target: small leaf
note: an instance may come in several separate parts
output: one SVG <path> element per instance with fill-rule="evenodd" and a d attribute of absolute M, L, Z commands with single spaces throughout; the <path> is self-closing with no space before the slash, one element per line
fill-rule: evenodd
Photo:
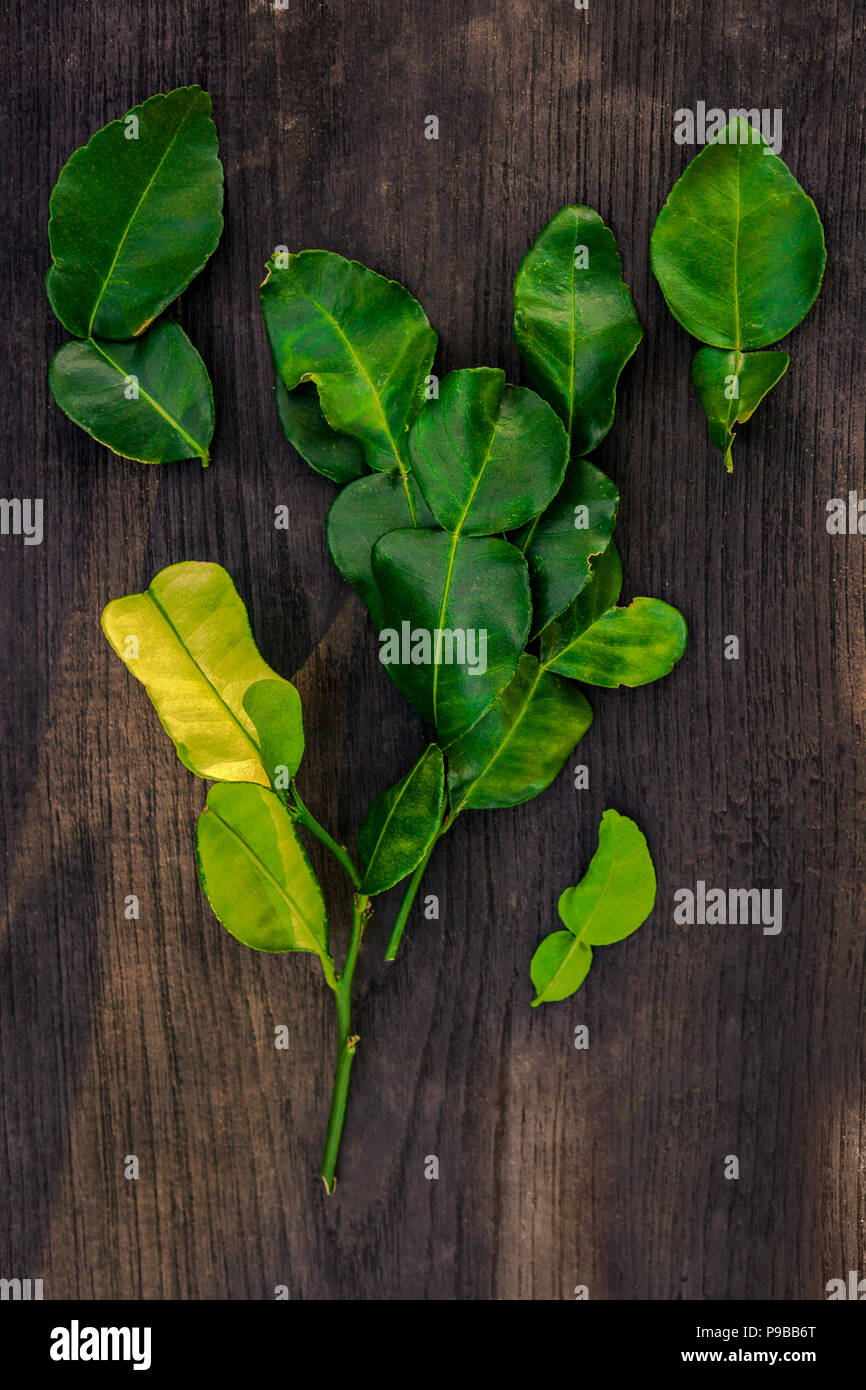
<path fill-rule="evenodd" d="M 734 437 L 734 426 L 748 420 L 760 402 L 784 374 L 789 363 L 789 355 L 778 351 L 762 351 L 746 354 L 706 347 L 698 350 L 692 362 L 691 376 L 707 416 L 711 441 L 724 455 L 726 468 L 731 472 L 733 467 L 731 453 Z"/>
<path fill-rule="evenodd" d="M 609 809 L 604 812 L 600 826 L 598 847 L 582 880 L 562 893 L 558 906 L 559 915 L 570 933 L 592 946 L 608 945 L 620 941 L 635 931 L 651 912 L 656 896 L 656 875 L 644 835 L 630 818 Z"/>
<path fill-rule="evenodd" d="M 567 931 L 556 931 L 547 936 L 541 943 L 534 954 L 530 966 L 530 975 L 538 995 L 532 1002 L 533 1007 L 544 1002 L 555 1002 L 567 998 L 577 990 L 583 982 L 592 962 L 592 950 L 582 942 L 578 941 Z"/>
<path fill-rule="evenodd" d="M 311 250 L 288 256 L 285 269 L 271 262 L 260 294 L 267 331 L 278 372 L 289 392 L 305 380 L 315 382 L 325 419 L 334 430 L 350 436 L 362 445 L 369 468 L 406 475 L 409 470 L 407 451 L 408 429 L 423 404 L 425 380 L 431 369 L 436 337 L 421 307 L 405 288 L 331 252 Z"/>
<path fill-rule="evenodd" d="M 656 221 L 651 240 L 651 263 L 671 313 L 685 329 L 706 344 L 737 351 L 768 346 L 789 333 L 804 317 L 819 293 L 826 258 L 823 231 L 817 209 L 780 158 L 771 153 L 758 130 L 739 117 L 694 158 L 672 190 Z"/>
<path fill-rule="evenodd" d="M 176 322 L 165 318 L 140 338 L 128 342 L 70 341 L 60 348 L 49 367 L 49 385 L 56 402 L 74 422 L 118 455 L 147 463 L 160 464 L 198 456 L 207 466 L 209 445 L 214 429 L 214 408 L 211 384 L 201 357 Z"/>
<path fill-rule="evenodd" d="M 619 592 L 619 561 L 612 544 L 598 562 L 599 580 L 589 584 L 562 615 L 542 633 L 541 660 L 546 668 L 568 678 L 606 687 L 622 685 L 634 687 L 649 683 L 669 673 L 684 652 L 687 635 L 686 624 L 678 610 L 658 599 L 638 597 L 626 608 L 608 606 L 614 588 Z"/>
<path fill-rule="evenodd" d="M 280 679 L 264 679 L 250 685 L 243 697 L 243 707 L 254 724 L 262 762 L 273 787 L 279 780 L 283 791 L 298 771 L 303 757 L 304 741 L 301 700 L 297 689 L 287 681 Z"/>
<path fill-rule="evenodd" d="M 244 697 L 253 684 L 268 679 L 289 687 L 267 664 L 256 649 L 246 610 L 227 572 L 216 563 L 185 562 L 166 568 L 155 577 L 147 591 L 111 601 L 102 614 L 102 627 L 110 644 L 132 674 L 141 681 L 184 765 L 202 778 L 271 785 L 252 718 L 244 709 Z"/>
<path fill-rule="evenodd" d="M 535 797 L 551 783 L 591 724 L 593 710 L 574 683 L 546 672 L 532 655 L 523 654 L 513 679 L 496 699 L 488 712 L 448 748 L 448 777 L 451 821 L 462 810 L 513 806 Z"/>
<path fill-rule="evenodd" d="M 381 598 L 383 627 L 380 636 L 380 658 L 394 684 L 436 730 L 439 743 L 444 747 L 482 716 L 513 675 L 528 634 L 531 615 L 527 563 L 515 548 L 502 539 L 452 536 L 444 532 L 418 529 L 391 532 L 377 543 L 373 552 L 373 571 Z"/>
<path fill-rule="evenodd" d="M 53 262 L 46 284 L 51 305 L 60 322 L 76 337 L 122 340 L 137 336 L 192 280 L 215 249 L 222 229 L 223 174 L 209 95 L 195 86 L 157 95 L 94 134 L 86 146 L 77 149 L 62 170 L 51 197 L 49 233 Z"/>
<path fill-rule="evenodd" d="M 406 484 L 413 503 L 415 526 L 434 527 L 435 523 L 413 476 L 409 475 L 405 486 L 398 474 L 375 473 L 350 484 L 338 493 L 328 512 L 327 537 L 332 558 L 343 576 L 361 596 L 377 629 L 382 626 L 381 603 L 372 568 L 372 550 L 378 540 L 389 532 L 413 527 L 407 498 Z"/>
<path fill-rule="evenodd" d="M 564 207 L 543 230 L 520 265 L 514 285 L 514 334 L 527 366 L 530 383 L 556 409 L 570 437 L 572 458 L 591 452 L 607 434 L 613 421 L 616 387 L 621 371 L 641 340 L 642 332 L 628 286 L 623 283 L 621 261 L 613 235 L 596 212 L 582 205 Z"/>
<path fill-rule="evenodd" d="M 276 400 L 279 417 L 286 438 L 301 456 L 314 470 L 341 486 L 365 476 L 368 472 L 362 447 L 356 440 L 332 430 L 319 405 L 318 394 L 314 384 L 309 382 L 296 387 L 292 392 L 287 391 L 281 380 L 276 378 Z"/>
<path fill-rule="evenodd" d="M 395 786 L 376 796 L 371 803 L 359 835 L 359 854 L 365 870 L 360 891 L 368 895 L 380 894 L 411 874 L 432 844 L 440 825 L 444 798 L 444 763 L 441 750 L 433 743 L 426 749 L 413 769 Z"/>
<path fill-rule="evenodd" d="M 452 371 L 441 382 L 439 398 L 429 403 L 414 422 L 409 437 L 409 451 L 414 473 L 433 515 L 445 530 L 466 535 L 488 535 L 517 528 L 545 509 L 561 485 L 568 457 L 568 440 L 556 414 L 534 391 L 507 385 L 503 370 L 479 368 Z"/>
<path fill-rule="evenodd" d="M 303 951 L 317 954 L 333 976 L 333 968 L 328 951 L 328 923 L 321 891 L 304 853 L 287 810 L 271 791 L 248 784 L 220 784 L 212 786 L 197 824 L 196 848 L 201 881 L 215 915 L 230 934 L 254 950 L 269 952 Z"/>
<path fill-rule="evenodd" d="M 566 608 L 590 580 L 592 558 L 605 550 L 613 534 L 619 502 L 618 489 L 602 471 L 585 459 L 574 459 L 570 464 L 560 491 L 544 512 L 510 539 L 527 557 L 533 598 L 533 637 Z"/>
<path fill-rule="evenodd" d="M 542 942 L 535 954 L 531 966 L 531 976 L 537 992 L 533 1005 L 564 999 L 573 993 L 583 981 L 591 963 L 591 946 L 608 945 L 626 938 L 644 922 L 652 910 L 656 894 L 656 875 L 644 835 L 633 821 L 613 810 L 605 810 L 600 826 L 598 847 L 582 880 L 575 886 L 564 891 L 559 900 L 558 913 L 568 930 L 554 932 Z"/>

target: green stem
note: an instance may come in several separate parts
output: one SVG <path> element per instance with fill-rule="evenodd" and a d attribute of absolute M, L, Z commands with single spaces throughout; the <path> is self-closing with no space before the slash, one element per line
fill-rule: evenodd
<path fill-rule="evenodd" d="M 339 845 L 315 818 L 303 802 L 294 782 L 292 782 L 291 791 L 297 821 L 312 833 L 330 851 L 343 867 L 356 890 L 360 890 L 361 878 L 344 846 Z"/>
<path fill-rule="evenodd" d="M 356 892 L 353 904 L 353 922 L 351 939 L 343 971 L 335 986 L 338 1027 L 338 1047 L 331 1107 L 321 1173 L 327 1194 L 332 1195 L 336 1187 L 336 1169 L 345 1116 L 351 1068 L 359 1038 L 352 1033 L 351 1008 L 352 984 L 365 925 L 371 909 L 369 896 Z"/>
<path fill-rule="evenodd" d="M 427 851 L 410 878 L 389 941 L 385 956 L 387 963 L 395 960 L 408 917 L 425 871 L 437 843 L 453 822 L 453 817 L 450 821 L 445 822 L 440 828 Z"/>

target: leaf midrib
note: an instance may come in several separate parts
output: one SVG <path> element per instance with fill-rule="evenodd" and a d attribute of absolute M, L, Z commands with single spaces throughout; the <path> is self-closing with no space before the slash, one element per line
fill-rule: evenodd
<path fill-rule="evenodd" d="M 162 407 L 159 403 L 141 384 L 137 379 L 137 389 L 139 393 L 148 403 L 177 433 L 192 449 L 194 454 L 204 462 L 208 461 L 208 451 L 206 447 L 195 440 L 173 416 Z M 92 346 L 117 373 L 125 378 L 128 374 L 107 352 L 101 342 L 90 336 L 86 341 Z"/>
<path fill-rule="evenodd" d="M 544 990 L 539 992 L 539 1001 L 541 1001 L 555 983 L 564 969 L 567 962 L 571 960 L 574 951 L 583 946 L 591 951 L 591 943 L 586 943 L 583 939 L 590 924 L 597 915 L 606 895 L 613 877 L 616 854 L 616 841 L 612 830 L 611 835 L 611 851 L 609 871 L 595 904 L 589 916 L 576 934 L 563 920 L 564 927 L 573 938 L 573 944 L 569 946 L 560 964 L 545 986 Z M 583 882 L 592 867 L 592 859 L 580 881 Z"/>
<path fill-rule="evenodd" d="M 500 417 L 497 413 L 486 452 L 452 536 L 452 542 L 439 615 L 438 630 L 443 630 L 445 613 L 456 559 L 457 544 L 461 536 L 464 525 L 491 457 L 494 443 L 500 428 Z M 432 704 L 435 728 L 437 721 L 439 664 L 434 661 L 432 696 Z M 501 409 L 502 400 L 508 386 L 504 386 L 496 411 Z"/>
<path fill-rule="evenodd" d="M 316 931 L 303 911 L 284 886 L 280 884 L 268 867 L 249 843 L 218 811 L 208 804 L 206 811 L 214 816 L 227 831 L 236 839 L 253 863 L 271 883 L 287 905 L 290 913 L 297 917 L 304 926 L 315 944 L 314 951 L 322 957 L 325 948 L 320 946 Z"/>
<path fill-rule="evenodd" d="M 206 684 L 229 715 L 257 756 L 264 770 L 261 747 L 256 743 L 193 654 L 182 635 L 167 612 L 153 593 L 150 587 L 143 596 L 151 602 L 170 629 L 184 653 L 192 663 Z"/>
<path fill-rule="evenodd" d="M 194 95 L 188 105 L 176 129 L 152 173 L 125 227 L 93 308 L 88 325 L 87 336 L 92 339 L 93 325 L 121 253 L 134 222 L 162 167 L 173 147 L 195 103 Z"/>
<path fill-rule="evenodd" d="M 423 759 L 412 769 L 406 778 L 404 784 L 399 790 L 385 818 L 381 831 L 375 842 L 365 869 L 365 880 L 374 865 L 379 849 L 388 827 L 404 797 L 408 791 L 416 774 L 422 769 Z"/>
<path fill-rule="evenodd" d="M 378 392 L 361 359 L 356 352 L 349 338 L 337 320 L 320 301 L 304 289 L 296 289 L 292 291 L 312 303 L 328 319 L 343 342 L 348 352 L 360 373 L 366 381 L 377 408 L 389 443 L 397 463 L 407 500 L 413 527 L 417 525 L 416 515 L 408 482 L 408 471 L 398 448 Z"/>

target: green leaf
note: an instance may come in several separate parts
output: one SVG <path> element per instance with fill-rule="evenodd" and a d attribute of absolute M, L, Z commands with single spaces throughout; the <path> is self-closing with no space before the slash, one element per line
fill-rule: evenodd
<path fill-rule="evenodd" d="M 589 581 L 591 570 L 590 560 L 605 550 L 613 534 L 619 502 L 618 489 L 602 471 L 585 459 L 574 459 L 570 464 L 560 491 L 545 511 L 510 539 L 527 557 L 533 598 L 533 637 L 565 609 Z"/>
<path fill-rule="evenodd" d="M 705 347 L 698 350 L 692 362 L 691 376 L 707 416 L 711 441 L 724 455 L 726 468 L 731 472 L 733 467 L 731 455 L 735 426 L 748 420 L 760 402 L 786 371 L 789 361 L 788 355 L 778 351 L 765 351 L 746 354 Z"/>
<path fill-rule="evenodd" d="M 215 915 L 230 934 L 254 950 L 274 953 L 296 951 L 315 953 L 322 961 L 326 974 L 333 980 L 333 964 L 328 953 L 328 923 L 321 890 L 304 853 L 289 814 L 274 793 L 257 786 L 239 784 L 220 784 L 212 786 L 197 824 L 196 849 L 201 882 Z"/>
<path fill-rule="evenodd" d="M 286 268 L 278 268 L 272 259 L 261 293 L 265 323 L 278 372 L 289 392 L 305 380 L 315 382 L 325 419 L 333 429 L 361 443 L 369 468 L 406 475 L 409 468 L 407 453 L 408 430 L 423 403 L 425 380 L 431 369 L 436 337 L 420 305 L 403 287 L 331 252 L 311 250 L 288 256 Z"/>
<path fill-rule="evenodd" d="M 445 746 L 482 716 L 513 675 L 528 634 L 531 615 L 527 563 L 515 548 L 502 539 L 452 536 L 444 532 L 418 529 L 391 532 L 377 543 L 373 552 L 373 572 L 381 596 L 383 624 L 380 657 L 395 685 L 436 730 L 440 745 Z"/>
<path fill-rule="evenodd" d="M 643 335 L 629 289 L 622 281 L 622 267 L 615 239 L 598 214 L 586 206 L 566 206 L 544 228 L 519 267 L 514 288 L 514 335 L 527 366 L 530 383 L 556 410 L 568 430 L 573 458 L 591 452 L 607 434 L 613 421 L 617 381 L 624 367 Z"/>
<path fill-rule="evenodd" d="M 548 935 L 541 943 L 534 954 L 530 966 L 530 975 L 538 995 L 532 1002 L 533 1007 L 545 1002 L 555 1002 L 569 997 L 579 988 L 588 973 L 592 960 L 591 948 L 574 938 L 569 931 L 557 931 Z"/>
<path fill-rule="evenodd" d="M 430 847 L 437 834 L 441 820 L 444 797 L 444 762 L 441 750 L 436 744 L 431 744 L 408 774 L 395 786 L 376 796 L 371 803 L 359 835 L 358 843 L 360 858 L 365 870 L 360 890 L 363 894 L 374 895 L 389 889 L 414 871 Z"/>
<path fill-rule="evenodd" d="M 613 606 L 621 584 L 621 567 L 612 544 L 598 561 L 598 580 L 593 580 L 554 623 L 542 633 L 541 658 L 546 668 L 568 678 L 607 687 L 644 685 L 668 674 L 684 652 L 687 634 L 686 624 L 678 610 L 658 599 L 638 597 L 625 609 Z"/>
<path fill-rule="evenodd" d="M 509 807 L 537 796 L 554 779 L 592 722 L 592 709 L 574 683 L 547 672 L 532 655 L 524 654 L 511 683 L 497 696 L 489 711 L 448 749 L 448 777 L 451 821 L 461 810 Z"/>
<path fill-rule="evenodd" d="M 737 351 L 768 346 L 787 334 L 805 316 L 819 292 L 826 257 L 823 232 L 817 209 L 780 158 L 772 154 L 758 131 L 740 117 L 694 158 L 672 190 L 655 224 L 651 241 L 651 264 L 673 317 L 690 333 L 706 344 Z"/>
<path fill-rule="evenodd" d="M 268 678 L 256 682 L 248 687 L 242 699 L 243 708 L 254 724 L 262 763 L 269 777 L 271 786 L 285 791 L 299 769 L 304 754 L 304 739 L 301 700 L 297 689 L 285 680 Z"/>
<path fill-rule="evenodd" d="M 372 567 L 372 550 L 378 540 L 389 532 L 412 527 L 413 521 L 407 498 L 407 487 L 412 500 L 416 527 L 435 528 L 435 522 L 412 475 L 404 483 L 398 474 L 375 473 L 350 484 L 337 495 L 328 512 L 327 535 L 331 556 L 343 576 L 361 596 L 377 629 L 382 626 L 381 602 Z"/>
<path fill-rule="evenodd" d="M 565 999 L 580 986 L 591 964 L 591 946 L 612 944 L 632 934 L 648 917 L 654 905 L 656 893 L 656 875 L 644 835 L 633 821 L 613 810 L 605 810 L 601 821 L 598 847 L 582 880 L 561 894 L 557 910 L 568 931 L 553 933 L 542 942 L 532 960 L 530 971 L 537 993 L 532 1005 Z"/>
<path fill-rule="evenodd" d="M 192 280 L 215 249 L 222 230 L 223 175 L 209 94 L 194 86 L 154 96 L 94 134 L 87 145 L 77 150 L 62 170 L 51 197 L 49 234 L 53 263 L 46 280 L 47 294 L 57 317 L 74 336 L 121 340 L 137 336 Z"/>
<path fill-rule="evenodd" d="M 198 456 L 206 467 L 209 445 L 214 429 L 214 408 L 211 384 L 201 357 L 176 322 L 165 318 L 140 338 L 127 342 L 71 341 L 60 347 L 49 368 L 49 385 L 56 402 L 74 422 L 118 455 L 156 465 Z"/>
<path fill-rule="evenodd" d="M 320 407 L 316 387 L 311 383 L 305 383 L 288 392 L 278 377 L 276 387 L 276 400 L 279 417 L 286 438 L 301 456 L 314 470 L 341 486 L 363 477 L 368 473 L 362 447 L 355 439 L 338 433 L 329 426 Z"/>
<path fill-rule="evenodd" d="M 109 643 L 133 675 L 142 682 L 183 764 L 200 777 L 230 782 L 251 782 L 267 787 L 271 783 L 253 720 L 244 708 L 244 695 L 257 682 L 268 679 L 290 688 L 262 659 L 254 643 L 246 610 L 227 572 L 215 563 L 185 562 L 162 569 L 145 592 L 110 601 L 102 614 L 102 626 Z"/>
<path fill-rule="evenodd" d="M 416 419 L 409 436 L 409 451 L 415 476 L 436 520 L 448 531 L 470 535 L 486 535 L 513 529 L 530 520 L 547 506 L 562 483 L 568 456 L 568 439 L 553 409 L 531 390 L 507 385 L 503 370 L 478 368 L 450 372 L 442 381 L 438 399 L 431 401 Z"/>

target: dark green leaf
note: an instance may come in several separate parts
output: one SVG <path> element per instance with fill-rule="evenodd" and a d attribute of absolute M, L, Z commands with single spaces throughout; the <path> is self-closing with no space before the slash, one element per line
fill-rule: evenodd
<path fill-rule="evenodd" d="M 533 386 L 555 408 L 569 433 L 573 458 L 592 451 L 609 431 L 613 420 L 617 380 L 643 335 L 628 286 L 622 282 L 622 267 L 614 237 L 594 210 L 577 205 L 563 208 L 543 230 L 519 267 L 514 288 L 514 331 Z"/>
<path fill-rule="evenodd" d="M 214 430 L 214 408 L 211 384 L 201 357 L 176 322 L 165 318 L 140 338 L 127 342 L 74 341 L 66 343 L 56 354 L 49 369 L 49 385 L 56 402 L 74 422 L 118 455 L 156 465 L 197 456 L 207 465 L 209 444 Z"/>
<path fill-rule="evenodd" d="M 448 749 L 448 777 L 451 819 L 464 809 L 487 809 L 512 806 L 533 798 L 551 783 L 591 724 L 593 711 L 575 684 L 545 671 L 533 656 L 523 654 L 513 679 L 495 700 L 489 711 Z"/>
<path fill-rule="evenodd" d="M 513 546 L 501 539 L 452 536 L 444 532 L 418 529 L 391 532 L 377 543 L 373 552 L 373 572 L 381 595 L 383 624 L 380 657 L 395 685 L 436 730 L 440 744 L 444 747 L 484 714 L 500 691 L 513 676 L 529 630 L 530 610 L 528 575 L 525 560 Z"/>
<path fill-rule="evenodd" d="M 654 226 L 651 243 L 652 266 L 672 314 L 686 330 L 706 344 L 737 351 L 768 346 L 787 334 L 805 316 L 819 292 L 825 261 L 824 235 L 817 209 L 779 157 L 770 152 L 759 132 L 740 117 L 695 157 L 673 189 Z"/>
<path fill-rule="evenodd" d="M 315 385 L 311 381 L 298 386 L 291 392 L 287 391 L 281 380 L 276 378 L 276 402 L 281 425 L 288 440 L 306 462 L 316 471 L 341 486 L 362 477 L 368 473 L 363 450 L 360 444 L 350 436 L 337 433 L 328 424 L 321 409 Z"/>
<path fill-rule="evenodd" d="M 381 604 L 372 569 L 372 550 L 377 541 L 389 532 L 411 527 L 413 523 L 407 499 L 407 487 L 412 498 L 415 524 L 420 527 L 435 527 L 435 523 L 412 475 L 404 483 L 398 474 L 377 473 L 349 484 L 334 499 L 327 517 L 327 538 L 332 558 L 343 576 L 361 596 L 377 629 L 382 626 Z"/>
<path fill-rule="evenodd" d="M 110 601 L 102 614 L 102 626 L 109 643 L 133 675 L 142 682 L 183 764 L 198 776 L 230 782 L 248 782 L 271 785 L 253 720 L 244 708 L 244 697 L 252 685 L 266 679 L 284 688 L 287 709 L 296 708 L 289 683 L 282 680 L 260 656 L 253 639 L 246 610 L 227 572 L 215 563 L 185 562 L 162 569 L 145 592 Z"/>
<path fill-rule="evenodd" d="M 570 463 L 562 488 L 544 513 L 510 539 L 526 556 L 529 567 L 533 601 L 533 637 L 566 608 L 588 582 L 591 571 L 590 560 L 605 550 L 613 534 L 619 502 L 618 489 L 602 471 L 585 459 L 575 459 Z"/>
<path fill-rule="evenodd" d="M 505 373 L 498 369 L 480 368 L 450 372 L 442 381 L 438 400 L 431 401 L 416 419 L 409 436 L 409 451 L 415 476 L 435 519 L 448 531 L 470 535 L 488 535 L 518 527 L 543 510 L 561 485 L 568 457 L 568 439 L 554 411 L 533 391 L 506 385 Z"/>
<path fill-rule="evenodd" d="M 593 579 L 558 619 L 542 633 L 541 660 L 546 668 L 568 678 L 606 687 L 643 685 L 666 675 L 683 654 L 687 635 L 686 625 L 679 611 L 658 599 L 638 597 L 626 608 L 613 607 L 621 585 L 621 568 L 614 548 L 611 544 L 596 563 Z"/>
<path fill-rule="evenodd" d="M 408 473 L 407 441 L 409 427 L 423 404 L 425 381 L 431 368 L 436 338 L 422 309 L 405 288 L 331 252 L 310 250 L 287 256 L 285 269 L 272 260 L 261 293 L 265 323 L 278 372 L 289 392 L 305 380 L 315 382 L 325 419 L 332 428 L 361 442 L 370 469 Z"/>
<path fill-rule="evenodd" d="M 533 1005 L 561 1000 L 572 994 L 584 980 L 592 959 L 591 946 L 608 945 L 623 939 L 638 929 L 652 911 L 656 894 L 656 875 L 645 837 L 633 821 L 613 810 L 605 810 L 601 821 L 598 847 L 582 880 L 575 886 L 563 891 L 557 910 L 568 931 L 554 932 L 541 943 L 531 962 L 531 976 L 537 992 Z"/>
<path fill-rule="evenodd" d="M 748 420 L 760 402 L 784 374 L 789 362 L 788 354 L 777 351 L 765 351 L 746 354 L 706 347 L 698 350 L 692 362 L 691 375 L 708 419 L 710 440 L 723 453 L 726 467 L 731 472 L 733 467 L 731 454 L 735 426 Z"/>
<path fill-rule="evenodd" d="M 289 783 L 298 771 L 304 752 L 304 737 L 300 695 L 294 686 L 282 679 L 263 679 L 249 686 L 242 699 L 243 708 L 254 724 L 262 762 L 271 784 L 279 790 L 287 790 Z"/>
<path fill-rule="evenodd" d="M 272 792 L 253 785 L 220 784 L 212 786 L 197 824 L 196 847 L 201 881 L 215 915 L 230 934 L 254 950 L 269 952 L 304 951 L 319 955 L 327 976 L 333 979 L 333 966 L 328 951 L 328 923 L 321 891 L 304 853 L 287 810 Z"/>
<path fill-rule="evenodd" d="M 73 335 L 121 341 L 138 335 L 194 279 L 216 247 L 222 228 L 223 175 L 209 94 L 194 86 L 155 96 L 95 133 L 87 145 L 77 150 L 63 168 L 51 197 L 49 235 L 54 264 L 47 275 L 47 292 L 56 316 Z"/>
<path fill-rule="evenodd" d="M 365 870 L 360 891 L 372 896 L 388 889 L 413 872 L 433 842 L 441 821 L 444 796 L 444 762 L 440 748 L 433 743 L 426 749 L 413 769 L 395 786 L 375 797 L 371 803 L 359 835 L 358 843 L 360 858 Z"/>

